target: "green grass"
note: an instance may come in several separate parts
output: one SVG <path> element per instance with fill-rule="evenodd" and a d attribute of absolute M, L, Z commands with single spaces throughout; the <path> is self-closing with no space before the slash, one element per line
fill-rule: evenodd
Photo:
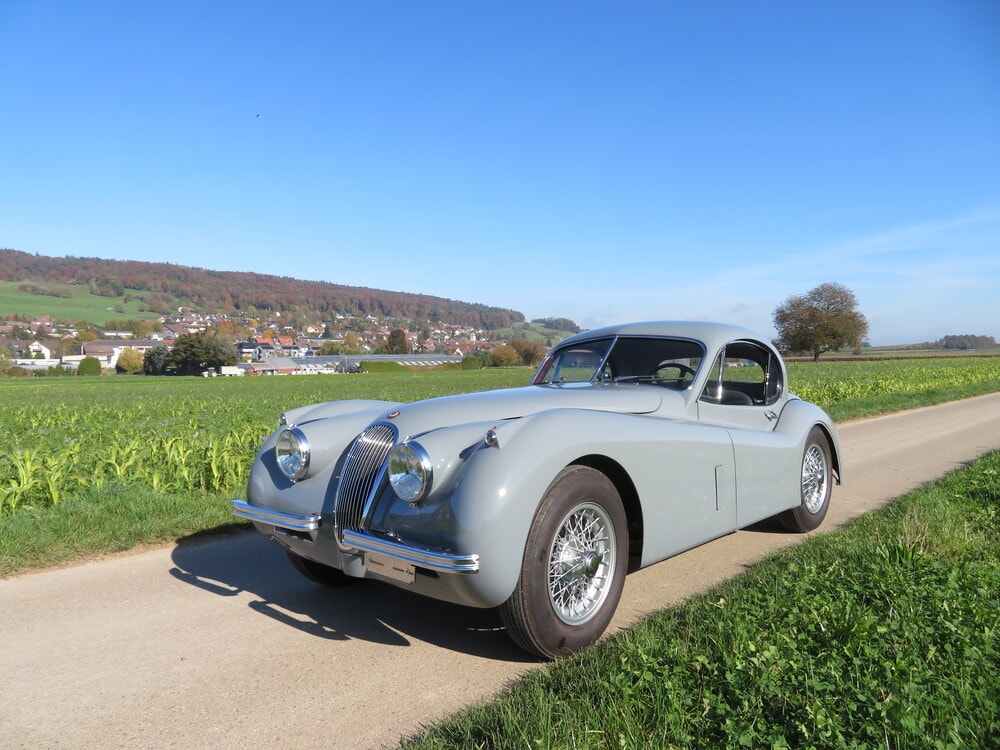
<path fill-rule="evenodd" d="M 112 481 L 99 488 L 90 488 L 54 506 L 28 509 L 0 520 L 0 574 L 28 569 L 53 566 L 102 553 L 126 551 L 138 546 L 173 541 L 207 531 L 220 534 L 247 527 L 232 516 L 230 504 L 231 494 L 211 494 L 199 492 L 162 492 L 134 483 Z"/>
<path fill-rule="evenodd" d="M 1000 453 L 995 453 L 833 533 L 816 536 L 757 565 L 738 578 L 657 615 L 581 653 L 530 674 L 497 699 L 463 712 L 404 745 L 412 750 L 458 748 L 994 748 L 1000 744 Z"/>
<path fill-rule="evenodd" d="M 138 319 L 156 319 L 160 314 L 141 310 L 143 302 L 136 297 L 147 293 L 136 290 L 125 290 L 133 298 L 126 302 L 124 296 L 115 298 L 93 295 L 86 286 L 37 282 L 28 282 L 37 287 L 58 290 L 73 296 L 63 297 L 31 294 L 18 290 L 22 282 L 0 282 L 0 318 L 9 314 L 26 315 L 32 318 L 48 314 L 53 320 L 86 321 L 100 325 L 108 321 L 121 318 Z M 116 312 L 120 305 L 122 312 Z"/>
<path fill-rule="evenodd" d="M 533 342 L 554 344 L 573 334 L 573 331 L 551 328 L 541 323 L 525 322 L 514 327 L 497 331 L 497 335 L 502 338 L 522 338 Z"/>

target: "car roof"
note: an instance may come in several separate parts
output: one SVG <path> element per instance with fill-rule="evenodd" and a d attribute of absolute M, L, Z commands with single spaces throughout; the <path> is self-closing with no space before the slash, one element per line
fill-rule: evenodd
<path fill-rule="evenodd" d="M 660 336 L 692 339 L 703 342 L 709 351 L 714 351 L 723 345 L 732 341 L 745 339 L 754 340 L 769 344 L 768 339 L 749 329 L 732 324 L 700 321 L 647 321 L 613 325 L 582 332 L 569 337 L 560 342 L 559 346 L 610 336 Z"/>

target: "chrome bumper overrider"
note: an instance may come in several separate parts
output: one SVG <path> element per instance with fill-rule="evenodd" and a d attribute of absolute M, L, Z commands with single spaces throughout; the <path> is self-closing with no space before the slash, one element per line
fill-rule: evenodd
<path fill-rule="evenodd" d="M 232 502 L 232 508 L 235 515 L 255 521 L 294 531 L 304 532 L 317 530 L 321 524 L 321 518 L 319 514 L 314 514 L 307 516 L 301 516 L 260 508 L 235 498 Z"/>
<path fill-rule="evenodd" d="M 398 560 L 405 563 L 440 572 L 451 573 L 477 573 L 479 569 L 479 554 L 458 555 L 423 549 L 402 542 L 380 538 L 361 532 L 349 530 L 343 531 L 343 542 L 345 546 Z M 278 528 L 301 532 L 318 530 L 322 522 L 319 514 L 301 516 L 260 508 L 235 498 L 231 503 L 234 514 L 240 517 L 274 526 Z"/>

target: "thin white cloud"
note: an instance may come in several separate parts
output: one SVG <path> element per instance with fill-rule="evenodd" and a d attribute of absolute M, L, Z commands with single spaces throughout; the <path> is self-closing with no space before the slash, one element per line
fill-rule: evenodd
<path fill-rule="evenodd" d="M 994 299 L 1000 290 L 1000 206 L 959 216 L 900 227 L 785 254 L 779 259 L 713 273 L 711 263 L 678 270 L 676 277 L 664 289 L 649 289 L 649 279 L 637 279 L 634 287 L 607 288 L 597 304 L 586 296 L 550 300 L 587 328 L 630 319 L 695 318 L 727 320 L 771 334 L 773 310 L 790 295 L 803 293 L 823 282 L 839 282 L 856 293 L 861 311 L 870 319 L 872 343 L 905 343 L 935 339 L 948 333 L 975 333 L 1000 337 L 1000 307 Z"/>

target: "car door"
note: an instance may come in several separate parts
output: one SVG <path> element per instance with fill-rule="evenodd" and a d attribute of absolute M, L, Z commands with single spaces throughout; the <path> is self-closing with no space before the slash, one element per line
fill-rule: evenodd
<path fill-rule="evenodd" d="M 788 496 L 795 477 L 789 475 L 789 462 L 796 448 L 790 437 L 777 429 L 781 409 L 787 398 L 782 367 L 776 353 L 758 342 L 736 341 L 727 345 L 716 359 L 698 403 L 699 418 L 702 422 L 726 427 L 732 439 L 735 460 L 736 504 L 737 527 L 742 527 L 772 515 L 792 501 Z"/>
<path fill-rule="evenodd" d="M 714 362 L 698 403 L 699 418 L 703 422 L 729 425 L 770 433 L 776 424 L 778 415 L 775 409 L 783 394 L 782 369 L 776 354 L 757 342 L 735 341 L 724 347 Z"/>
<path fill-rule="evenodd" d="M 642 564 L 646 565 L 736 530 L 736 487 L 732 439 L 726 429 L 684 421 L 667 420 L 656 417 L 634 417 L 629 439 L 618 442 L 613 456 L 633 480 L 636 492 L 642 503 L 644 534 Z"/>

